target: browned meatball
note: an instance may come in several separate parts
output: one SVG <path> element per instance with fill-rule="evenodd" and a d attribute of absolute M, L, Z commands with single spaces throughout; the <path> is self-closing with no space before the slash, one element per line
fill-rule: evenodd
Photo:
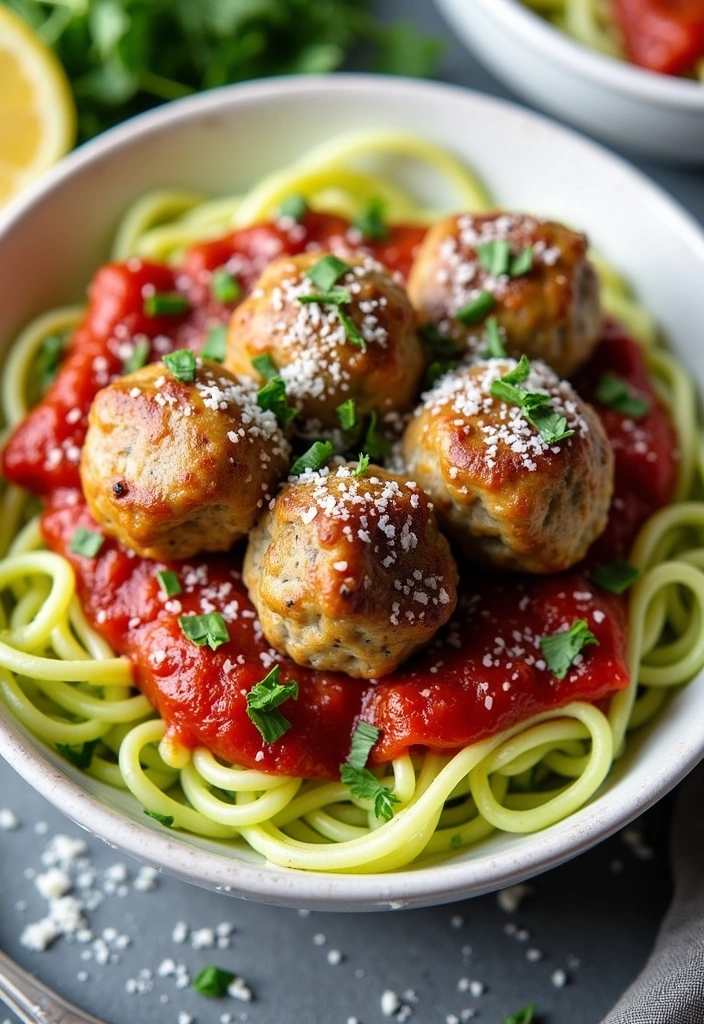
<path fill-rule="evenodd" d="M 91 513 L 107 532 L 144 557 L 157 559 L 188 558 L 200 551 L 224 551 L 247 533 L 287 469 L 290 450 L 272 412 L 261 410 L 257 403 L 257 385 L 250 380 L 236 378 L 217 364 L 199 360 L 193 384 L 176 379 L 162 364 L 152 364 L 109 385 L 97 394 L 90 411 L 88 430 L 80 464 L 81 482 Z"/>
<path fill-rule="evenodd" d="M 407 410 L 417 397 L 425 359 L 416 331 L 415 315 L 406 294 L 385 268 L 365 254 L 344 254 L 344 262 L 350 269 L 342 274 L 332 287 L 348 291 L 351 300 L 338 305 L 300 302 L 320 290 L 306 274 L 324 258 L 320 253 L 308 253 L 277 260 L 264 271 L 250 297 L 235 310 L 231 321 L 225 365 L 235 373 L 256 375 L 251 358 L 267 353 L 279 369 L 292 403 L 300 409 L 303 418 L 328 429 L 338 427 L 337 407 L 346 400 L 353 399 L 360 417 L 374 410 L 382 413 Z M 353 323 L 352 331 L 343 322 L 346 317 Z"/>
<path fill-rule="evenodd" d="M 268 642 L 300 664 L 322 670 L 341 671 L 359 678 L 378 678 L 392 671 L 415 650 L 428 641 L 449 618 L 456 604 L 457 570 L 447 542 L 439 532 L 429 499 L 416 484 L 372 465 L 361 479 L 354 476 L 355 466 L 350 464 L 316 473 L 308 472 L 285 488 L 251 533 L 244 565 L 244 578 Z"/>
<path fill-rule="evenodd" d="M 528 393 L 550 395 L 547 410 L 565 418 L 559 429 L 574 433 L 558 441 L 547 441 L 528 419 L 522 407 L 491 396 L 491 384 L 517 367 L 514 360 L 494 360 L 477 364 L 446 375 L 425 397 L 404 435 L 403 452 L 408 471 L 430 495 L 441 523 L 451 532 L 469 557 L 503 569 L 536 573 L 557 573 L 582 560 L 589 546 L 605 528 L 613 487 L 613 456 L 607 437 L 596 412 L 543 363 L 532 363 L 529 376 L 519 387 Z"/>
<path fill-rule="evenodd" d="M 601 320 L 598 277 L 586 258 L 587 238 L 555 222 L 542 221 L 527 215 L 498 212 L 452 216 L 430 228 L 410 272 L 408 292 L 422 324 L 433 324 L 471 354 L 483 354 L 486 315 L 496 315 L 508 355 L 542 359 L 561 376 L 568 377 L 589 358 L 600 336 Z M 463 323 L 461 318 L 474 319 L 466 310 L 483 293 L 489 293 L 483 313 L 476 322 Z M 492 259 L 498 260 L 491 272 L 486 268 Z"/>

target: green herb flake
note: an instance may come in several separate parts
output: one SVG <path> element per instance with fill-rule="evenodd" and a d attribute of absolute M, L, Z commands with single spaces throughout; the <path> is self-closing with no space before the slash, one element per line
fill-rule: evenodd
<path fill-rule="evenodd" d="M 163 356 L 163 361 L 164 365 L 174 378 L 185 383 L 194 383 L 196 374 L 196 361 L 194 353 L 189 349 L 183 349 Z"/>
<path fill-rule="evenodd" d="M 359 455 L 358 464 L 353 474 L 354 478 L 362 478 L 366 473 L 370 463 L 370 457 L 368 454 L 360 453 Z"/>
<path fill-rule="evenodd" d="M 344 303 L 348 303 L 352 301 L 352 296 L 348 289 L 341 288 L 333 288 L 326 291 L 321 291 L 306 295 L 298 296 L 298 301 L 302 304 L 332 305 L 339 306 Z"/>
<path fill-rule="evenodd" d="M 496 299 L 492 294 L 486 291 L 481 291 L 473 300 L 457 311 L 455 318 L 467 327 L 478 323 L 493 310 L 496 304 Z"/>
<path fill-rule="evenodd" d="M 341 428 L 345 431 L 351 430 L 357 425 L 356 407 L 354 399 L 348 399 L 336 408 L 336 411 Z"/>
<path fill-rule="evenodd" d="M 145 337 L 140 337 L 135 341 L 132 352 L 128 359 L 124 362 L 123 369 L 124 374 L 131 374 L 144 367 L 147 363 L 150 355 L 151 347 L 149 339 Z"/>
<path fill-rule="evenodd" d="M 619 558 L 611 562 L 600 566 L 592 572 L 591 576 L 593 581 L 599 588 L 615 594 L 621 594 L 630 588 L 640 575 L 640 571 L 625 559 Z"/>
<path fill-rule="evenodd" d="M 651 404 L 647 399 L 635 393 L 626 380 L 613 373 L 608 372 L 601 375 L 595 391 L 595 397 L 597 401 L 631 419 L 638 420 L 643 418 L 650 412 Z"/>
<path fill-rule="evenodd" d="M 217 998 L 224 996 L 227 992 L 228 988 L 236 979 L 236 975 L 219 967 L 210 965 L 203 968 L 192 982 L 192 987 L 195 992 L 206 997 Z"/>
<path fill-rule="evenodd" d="M 505 240 L 497 240 L 478 244 L 476 248 L 480 264 L 493 278 L 506 274 L 509 268 L 511 254 L 509 242 Z"/>
<path fill-rule="evenodd" d="M 201 358 L 221 363 L 224 362 L 226 355 L 228 330 L 225 325 L 219 325 L 211 328 L 208 333 L 205 344 L 201 352 Z"/>
<path fill-rule="evenodd" d="M 238 279 L 233 275 L 223 266 L 222 266 L 213 271 L 211 278 L 210 287 L 212 297 L 217 301 L 224 304 L 230 304 L 236 302 L 240 299 L 242 292 Z"/>
<path fill-rule="evenodd" d="M 251 362 L 254 368 L 265 380 L 270 381 L 278 376 L 278 370 L 270 354 L 264 353 L 260 355 L 252 357 Z"/>
<path fill-rule="evenodd" d="M 211 649 L 215 650 L 230 639 L 226 623 L 219 612 L 211 612 L 203 615 L 188 615 L 180 616 L 178 621 L 184 636 L 197 646 L 203 646 L 208 645 Z"/>
<path fill-rule="evenodd" d="M 555 444 L 573 435 L 574 431 L 567 428 L 567 421 L 565 417 L 550 407 L 550 396 L 542 393 L 529 392 L 517 386 L 530 375 L 530 361 L 523 355 L 514 369 L 498 380 L 493 382 L 490 388 L 490 394 L 501 401 L 518 406 L 522 409 L 526 420 L 536 429 L 547 444 Z"/>
<path fill-rule="evenodd" d="M 360 232 L 364 240 L 375 241 L 385 241 L 389 235 L 389 229 L 383 218 L 384 203 L 379 197 L 370 199 L 367 207 L 353 223 L 354 227 Z"/>
<path fill-rule="evenodd" d="M 376 818 L 388 821 L 393 817 L 393 805 L 400 802 L 398 797 L 386 787 L 382 785 L 372 771 L 366 768 L 356 768 L 349 764 L 342 764 L 340 768 L 341 781 L 349 788 L 352 795 L 359 799 L 372 801 Z"/>
<path fill-rule="evenodd" d="M 352 319 L 342 308 L 338 308 L 338 316 L 344 328 L 347 339 L 350 343 L 358 347 L 364 352 L 366 352 L 366 341 Z"/>
<path fill-rule="evenodd" d="M 316 472 L 326 466 L 333 454 L 333 446 L 331 442 L 327 441 L 323 442 L 319 441 L 315 441 L 306 452 L 296 459 L 289 471 L 289 475 L 297 476 L 308 470 Z"/>
<path fill-rule="evenodd" d="M 306 271 L 306 277 L 322 292 L 328 292 L 344 274 L 351 270 L 351 266 L 333 254 L 327 254 Z"/>
<path fill-rule="evenodd" d="M 438 360 L 449 360 L 456 359 L 461 353 L 461 346 L 451 337 L 442 333 L 435 324 L 429 323 L 422 326 L 419 332 L 422 339 L 431 350 L 434 357 Z"/>
<path fill-rule="evenodd" d="M 170 828 L 174 825 L 174 816 L 170 815 L 163 815 L 157 812 L 144 808 L 144 814 L 154 819 L 165 827 Z"/>
<path fill-rule="evenodd" d="M 247 714 L 266 743 L 273 744 L 287 732 L 291 724 L 278 709 L 279 705 L 290 699 L 298 700 L 298 684 L 294 681 L 289 681 L 283 684 L 280 681 L 280 665 L 275 665 L 264 679 L 254 685 L 246 696 Z"/>
<path fill-rule="evenodd" d="M 369 415 L 368 423 L 362 444 L 362 449 L 376 462 L 383 462 L 391 453 L 391 444 L 379 425 L 377 411 L 372 411 Z"/>
<path fill-rule="evenodd" d="M 366 766 L 369 755 L 380 734 L 380 729 L 366 721 L 359 721 L 352 736 L 350 752 L 346 763 L 354 768 L 362 768 Z"/>
<path fill-rule="evenodd" d="M 497 318 L 491 315 L 486 322 L 486 329 L 487 349 L 485 356 L 492 358 L 506 358 L 506 351 L 502 342 Z"/>
<path fill-rule="evenodd" d="M 75 745 L 56 743 L 56 750 L 78 769 L 84 770 L 90 767 L 95 749 L 98 743 L 97 738 L 96 740 L 88 741 L 80 745 Z"/>
<path fill-rule="evenodd" d="M 308 211 L 309 207 L 305 197 L 299 194 L 291 194 L 283 200 L 279 207 L 279 215 L 292 220 L 297 223 L 302 221 Z"/>
<path fill-rule="evenodd" d="M 540 640 L 540 646 L 548 668 L 558 680 L 563 680 L 577 657 L 586 646 L 599 644 L 598 640 L 590 630 L 585 620 L 578 620 L 567 630 L 544 636 Z"/>
<path fill-rule="evenodd" d="M 257 393 L 257 403 L 262 410 L 272 412 L 275 416 L 280 427 L 284 430 L 297 415 L 297 410 L 293 407 L 288 405 L 287 400 L 285 384 L 281 377 L 277 376 L 270 379 Z"/>
<path fill-rule="evenodd" d="M 511 257 L 508 270 L 510 277 L 517 278 L 527 274 L 533 269 L 533 260 L 534 254 L 532 246 L 528 246 L 516 255 Z"/>
<path fill-rule="evenodd" d="M 70 552 L 89 558 L 93 558 L 97 556 L 101 549 L 105 540 L 104 536 L 100 533 L 84 527 L 78 527 L 74 533 L 69 548 Z"/>
<path fill-rule="evenodd" d="M 450 850 L 456 850 L 461 848 L 463 844 L 462 837 L 459 833 L 456 833 L 451 836 L 449 843 Z"/>
<path fill-rule="evenodd" d="M 189 309 L 189 303 L 186 297 L 178 292 L 156 292 L 145 297 L 143 304 L 143 311 L 145 315 L 150 317 L 171 316 L 177 316 L 185 314 Z"/>
<path fill-rule="evenodd" d="M 424 386 L 431 389 L 439 379 L 447 373 L 457 368 L 459 364 L 456 360 L 434 360 L 427 368 L 424 378 Z"/>
<path fill-rule="evenodd" d="M 514 369 L 510 371 L 501 378 L 505 383 L 512 384 L 517 384 L 526 380 L 530 373 L 530 362 L 524 353 Z"/>
<path fill-rule="evenodd" d="M 526 419 L 536 428 L 543 439 L 548 445 L 556 444 L 574 435 L 574 430 L 567 428 L 567 419 L 554 409 L 549 408 L 547 404 L 539 403 L 532 408 L 528 406 L 525 410 Z"/>
<path fill-rule="evenodd" d="M 157 572 L 157 578 L 160 588 L 165 595 L 170 598 L 178 595 L 183 591 L 177 574 L 170 570 L 162 570 Z"/>
<path fill-rule="evenodd" d="M 535 1004 L 531 1003 L 526 1006 L 522 1009 L 504 1018 L 503 1024 L 531 1024 L 533 1021 L 536 1008 Z"/>
<path fill-rule="evenodd" d="M 60 332 L 46 336 L 42 343 L 38 359 L 38 369 L 42 390 L 46 390 L 53 382 L 56 377 L 59 367 L 68 347 L 69 331 L 61 331 Z"/>

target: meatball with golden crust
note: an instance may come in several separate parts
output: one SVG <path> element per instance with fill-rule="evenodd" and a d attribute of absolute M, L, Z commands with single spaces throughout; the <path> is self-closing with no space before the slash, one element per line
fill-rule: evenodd
<path fill-rule="evenodd" d="M 425 397 L 403 436 L 403 453 L 407 469 L 432 499 L 441 524 L 451 533 L 468 557 L 507 570 L 557 574 L 580 561 L 606 525 L 613 488 L 613 454 L 603 427 L 594 409 L 578 397 L 567 382 L 560 381 L 544 363 L 532 362 L 527 378 L 523 378 L 514 360 L 496 359 L 466 367 L 443 377 Z M 492 396 L 492 384 L 513 371 L 512 380 L 520 379 L 508 392 L 509 400 Z M 513 402 L 517 390 L 537 397 L 532 402 L 548 401 L 535 413 Z"/>
<path fill-rule="evenodd" d="M 198 360 L 192 384 L 175 378 L 162 363 L 151 364 L 110 384 L 97 394 L 90 411 L 88 430 L 79 465 L 83 490 L 92 515 L 108 533 L 144 557 L 159 559 L 185 559 L 201 551 L 223 551 L 247 533 L 287 470 L 291 450 L 272 412 L 258 408 L 256 384 L 247 378 L 238 379 L 216 363 Z"/>
<path fill-rule="evenodd" d="M 408 410 L 418 396 L 425 363 L 422 346 L 417 335 L 416 317 L 404 290 L 381 264 L 362 254 L 344 254 L 343 264 L 348 267 L 326 291 L 347 294 L 350 301 L 328 303 L 309 301 L 313 295 L 322 291 L 308 275 L 320 263 L 332 258 L 316 252 L 278 259 L 264 271 L 250 296 L 235 310 L 230 324 L 225 365 L 235 373 L 258 376 L 251 359 L 268 354 L 284 379 L 289 400 L 298 407 L 304 419 L 328 429 L 338 427 L 337 406 L 352 398 L 360 417 L 376 409 L 380 413 Z"/>
<path fill-rule="evenodd" d="M 448 543 L 439 531 L 429 498 L 415 483 L 371 465 L 364 476 L 356 477 L 354 463 L 314 473 L 308 472 L 285 487 L 251 533 L 244 565 L 244 579 L 269 643 L 301 665 L 366 678 L 377 678 L 389 673 L 430 638 L 448 620 L 456 605 L 457 570 Z"/>
<path fill-rule="evenodd" d="M 507 353 L 517 358 L 522 354 L 545 361 L 561 377 L 571 376 L 590 357 L 600 337 L 601 323 L 598 276 L 587 258 L 587 238 L 562 225 L 521 214 L 496 212 L 452 216 L 431 227 L 421 246 L 408 280 L 408 292 L 422 325 L 433 324 L 469 353 L 483 355 L 486 316 L 496 316 Z"/>

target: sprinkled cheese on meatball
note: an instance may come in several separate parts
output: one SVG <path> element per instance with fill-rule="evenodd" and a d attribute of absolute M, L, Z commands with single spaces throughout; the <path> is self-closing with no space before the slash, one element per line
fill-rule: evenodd
<path fill-rule="evenodd" d="M 257 376 L 252 360 L 267 354 L 283 379 L 290 399 L 300 409 L 303 421 L 313 421 L 325 428 L 338 427 L 337 406 L 352 398 L 361 417 L 375 409 L 382 413 L 409 409 L 418 394 L 424 366 L 423 350 L 416 332 L 415 314 L 403 289 L 380 264 L 367 255 L 345 253 L 340 274 L 331 287 L 322 289 L 314 283 L 316 265 L 328 258 L 318 253 L 308 253 L 276 261 L 263 273 L 250 297 L 234 312 L 229 331 L 226 364 L 233 372 Z"/>
<path fill-rule="evenodd" d="M 355 476 L 355 465 L 348 464 L 327 470 L 305 473 L 284 488 L 251 533 L 244 565 L 244 578 L 265 634 L 272 646 L 302 665 L 363 678 L 378 678 L 387 674 L 429 640 L 450 617 L 456 605 L 457 570 L 447 542 L 439 531 L 428 496 L 413 482 L 371 465 L 363 476 Z"/>
<path fill-rule="evenodd" d="M 543 363 L 533 361 L 515 396 L 534 396 L 523 405 L 496 397 L 496 384 L 515 372 L 519 364 L 509 359 L 494 359 L 469 366 L 444 376 L 426 396 L 404 434 L 403 453 L 408 471 L 432 498 L 438 517 L 469 557 L 507 570 L 555 574 L 581 561 L 590 545 L 605 528 L 613 487 L 613 454 L 597 413 Z"/>
<path fill-rule="evenodd" d="M 144 557 L 159 559 L 187 558 L 201 551 L 225 551 L 247 533 L 286 473 L 291 451 L 272 411 L 259 408 L 256 383 L 246 378 L 237 378 L 216 363 L 197 360 L 192 381 L 179 380 L 163 364 L 154 363 L 116 381 L 98 393 L 92 405 L 80 469 L 82 485 L 91 513 L 104 530 Z"/>
<path fill-rule="evenodd" d="M 409 276 L 408 292 L 422 325 L 433 325 L 467 352 L 482 356 L 486 347 L 486 317 L 495 315 L 508 355 L 542 359 L 561 376 L 569 376 L 589 358 L 599 340 L 601 329 L 598 277 L 586 258 L 587 238 L 555 222 L 546 222 L 527 215 L 496 212 L 476 215 L 466 214 L 447 218 L 431 228 L 422 244 Z"/>

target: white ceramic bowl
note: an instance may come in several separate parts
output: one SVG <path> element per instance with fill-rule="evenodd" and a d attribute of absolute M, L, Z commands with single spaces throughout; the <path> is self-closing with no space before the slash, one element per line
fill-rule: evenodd
<path fill-rule="evenodd" d="M 704 86 L 694 81 L 650 72 L 584 47 L 515 0 L 436 0 L 437 5 L 480 61 L 519 94 L 549 112 L 617 146 L 628 146 L 667 162 L 704 163 Z"/>
<path fill-rule="evenodd" d="M 280 80 L 225 89 L 174 104 L 125 124 L 74 153 L 0 218 L 0 345 L 5 346 L 24 322 L 47 307 L 81 297 L 91 273 L 104 257 L 118 218 L 131 201 L 148 189 L 169 185 L 221 193 L 246 187 L 332 134 L 364 126 L 420 132 L 471 162 L 490 186 L 499 204 L 550 214 L 587 229 L 600 249 L 631 278 L 704 388 L 704 372 L 696 326 L 704 323 L 704 235 L 688 216 L 661 191 L 619 159 L 566 130 L 511 105 L 449 86 L 364 76 Z M 573 816 L 536 836 L 499 835 L 439 865 L 411 868 L 388 875 L 328 875 L 304 873 L 264 865 L 253 852 L 154 828 L 131 797 L 88 779 L 24 732 L 6 711 L 0 711 L 0 752 L 32 786 L 78 823 L 123 851 L 194 883 L 256 900 L 324 909 L 370 909 L 439 903 L 496 889 L 546 869 L 576 855 L 624 825 L 674 786 L 704 755 L 704 677 L 677 693 L 654 724 L 636 737 L 596 798 Z"/>

